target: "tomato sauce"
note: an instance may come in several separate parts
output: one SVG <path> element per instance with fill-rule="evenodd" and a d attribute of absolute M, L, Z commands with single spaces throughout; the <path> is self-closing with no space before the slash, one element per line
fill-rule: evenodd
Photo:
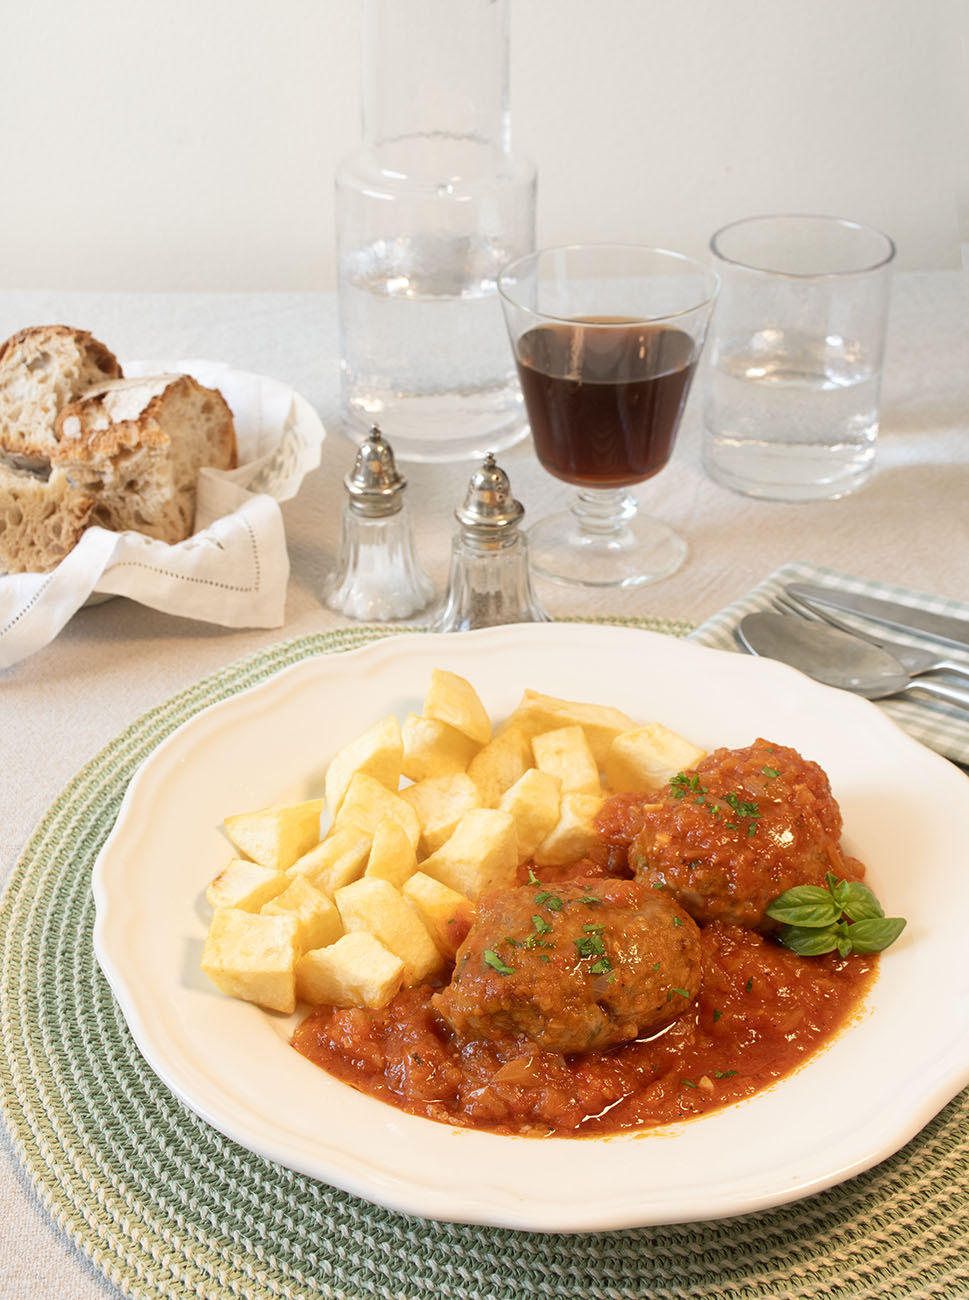
<path fill-rule="evenodd" d="M 758 933 L 716 922 L 703 929 L 702 989 L 687 1012 L 660 1034 L 603 1052 L 571 1057 L 540 1051 L 524 1037 L 459 1043 L 430 1007 L 431 987 L 405 989 L 380 1011 L 323 1007 L 309 1015 L 297 1030 L 292 1043 L 299 1052 L 347 1084 L 411 1113 L 448 1124 L 521 1135 L 595 1136 L 655 1127 L 707 1113 L 751 1095 L 788 1074 L 831 1040 L 856 1012 L 878 969 L 876 956 L 802 958 Z"/>

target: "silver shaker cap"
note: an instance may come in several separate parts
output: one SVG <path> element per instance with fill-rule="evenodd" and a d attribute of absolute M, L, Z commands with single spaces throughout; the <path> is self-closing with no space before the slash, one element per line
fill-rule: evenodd
<path fill-rule="evenodd" d="M 496 463 L 493 453 L 488 453 L 481 467 L 472 475 L 463 505 L 455 511 L 456 518 L 465 528 L 473 529 L 476 535 L 496 535 L 508 531 L 513 531 L 524 516 L 524 508 L 512 495 L 510 482 L 507 475 Z"/>
<path fill-rule="evenodd" d="M 353 470 L 344 479 L 353 512 L 361 516 L 374 518 L 392 515 L 401 509 L 403 491 L 406 485 L 406 478 L 398 472 L 392 448 L 380 431 L 379 426 L 373 425 L 368 437 L 359 448 Z"/>

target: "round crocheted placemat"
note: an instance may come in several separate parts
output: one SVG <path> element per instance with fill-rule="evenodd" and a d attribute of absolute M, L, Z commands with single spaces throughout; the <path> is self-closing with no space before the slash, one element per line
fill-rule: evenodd
<path fill-rule="evenodd" d="M 32 836 L 0 901 L 0 1045 L 0 1105 L 37 1193 L 60 1227 L 125 1295 L 149 1297 L 264 1298 L 518 1300 L 522 1297 L 609 1300 L 736 1300 L 761 1296 L 832 1297 L 969 1296 L 969 1092 L 955 1099 L 908 1146 L 873 1170 L 811 1199 L 743 1218 L 598 1234 L 533 1234 L 425 1221 L 395 1214 L 266 1161 L 222 1137 L 171 1095 L 141 1058 L 93 954 L 91 868 L 115 818 L 130 776 L 160 740 L 202 707 L 229 696 L 310 655 L 353 648 L 392 630 L 360 628 L 286 642 L 215 674 L 140 718 L 83 768 L 60 795 Z M 689 625 L 653 620 L 608 620 L 684 635 Z"/>

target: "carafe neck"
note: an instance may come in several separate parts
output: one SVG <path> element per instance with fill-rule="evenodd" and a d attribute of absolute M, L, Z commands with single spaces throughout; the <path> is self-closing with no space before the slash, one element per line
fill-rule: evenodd
<path fill-rule="evenodd" d="M 510 128 L 508 98 L 508 0 L 365 0 L 363 52 L 363 136 L 365 145 L 384 154 L 419 139 L 446 137 L 470 142 L 501 154 L 510 150 Z"/>

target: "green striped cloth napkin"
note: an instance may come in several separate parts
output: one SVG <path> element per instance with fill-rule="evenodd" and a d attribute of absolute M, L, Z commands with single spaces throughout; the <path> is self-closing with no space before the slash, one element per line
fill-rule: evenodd
<path fill-rule="evenodd" d="M 694 630 L 689 639 L 720 649 L 741 650 L 734 631 L 743 616 L 757 610 L 771 607 L 773 598 L 781 594 L 786 584 L 796 581 L 819 584 L 858 594 L 868 594 L 902 602 L 924 610 L 969 619 L 969 603 L 932 595 L 806 563 L 792 563 L 781 567 L 741 598 L 726 607 Z M 926 746 L 959 763 L 969 765 L 969 709 L 963 711 L 940 700 L 909 696 L 880 701 L 876 704 L 904 730 Z M 899 641 L 909 639 L 884 628 L 884 637 Z M 964 660 L 969 668 L 969 655 L 947 649 L 946 653 Z M 912 638 L 912 644 L 925 647 L 929 642 Z"/>

